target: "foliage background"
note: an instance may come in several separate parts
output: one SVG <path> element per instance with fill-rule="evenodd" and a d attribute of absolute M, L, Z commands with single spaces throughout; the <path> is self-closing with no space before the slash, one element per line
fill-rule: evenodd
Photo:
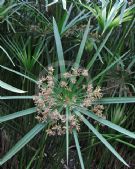
<path fill-rule="evenodd" d="M 134 1 L 129 1 L 126 5 L 126 9 L 131 8 L 124 14 L 124 8 L 116 6 L 113 14 L 108 20 L 104 13 L 105 7 L 102 8 L 101 1 L 93 1 L 88 4 L 85 0 L 82 5 L 79 1 L 71 0 L 67 1 L 67 10 L 70 15 L 67 22 L 67 12 L 63 8 L 61 1 L 50 6 L 46 7 L 47 1 L 42 0 L 32 1 L 21 1 L 14 0 L 10 1 L 5 1 L 3 5 L 0 4 L 0 64 L 24 74 L 32 78 L 37 79 L 43 68 L 52 63 L 57 62 L 57 53 L 53 30 L 53 16 L 57 23 L 61 38 L 65 60 L 73 62 L 75 61 L 79 46 L 83 36 L 84 31 L 89 19 L 90 21 L 90 28 L 81 62 L 81 66 L 85 67 L 89 62 L 90 70 L 90 75 L 95 85 L 100 85 L 103 89 L 104 96 L 109 97 L 129 97 L 134 96 L 135 92 L 135 19 L 135 5 Z M 15 156 L 1 167 L 3 169 L 57 169 L 66 168 L 66 155 L 65 137 L 48 137 L 43 131 Z M 84 125 L 84 132 L 79 133 L 79 137 L 82 153 L 85 163 L 87 169 L 93 169 L 97 168 L 102 169 L 126 169 L 127 167 L 117 160 Z M 3 154 L 37 123 L 32 114 L 9 122 L 2 123 L 0 127 L 0 155 L 3 156 Z M 131 167 L 135 168 L 134 151 L 134 140 L 128 138 L 104 126 L 97 125 L 96 129 L 100 131 L 104 136 L 115 148 Z M 106 105 L 104 113 L 110 121 L 134 132 L 135 125 L 134 104 L 126 104 L 125 100 L 125 104 L 114 104 Z M 28 95 L 35 95 L 35 85 L 25 78 L 17 75 L 0 67 L 0 80 L 17 87 L 17 88 L 28 91 Z M 24 109 L 28 108 L 33 106 L 33 102 L 29 100 L 0 100 L 0 111 L 1 115 L 6 115 Z M 70 145 L 69 169 L 80 168 L 78 157 L 74 142 L 71 138 Z M 0 87 L 0 96 L 7 96 L 14 95 Z M 107 8 L 108 17 L 115 2 L 109 1 Z"/>

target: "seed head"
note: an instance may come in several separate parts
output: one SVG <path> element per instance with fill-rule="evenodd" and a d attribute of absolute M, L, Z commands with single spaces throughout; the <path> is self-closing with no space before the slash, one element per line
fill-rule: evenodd
<path fill-rule="evenodd" d="M 79 133 L 80 130 L 81 118 L 79 118 L 74 114 L 73 113 L 73 108 L 77 106 L 79 106 L 87 108 L 93 110 L 94 113 L 103 118 L 105 118 L 105 117 L 102 113 L 104 109 L 105 108 L 101 105 L 95 105 L 93 108 L 93 102 L 94 104 L 95 100 L 100 99 L 102 96 L 101 87 L 96 87 L 94 91 L 93 88 L 92 84 L 82 83 L 82 85 L 78 85 L 77 81 L 81 75 L 82 76 L 87 77 L 88 75 L 88 71 L 89 70 L 80 68 L 76 69 L 77 68 L 72 68 L 71 71 L 67 72 L 63 74 L 63 78 L 57 81 L 54 80 L 54 76 L 53 74 L 54 70 L 52 66 L 48 67 L 48 74 L 40 79 L 39 80 L 38 85 L 39 89 L 39 93 L 35 96 L 33 98 L 35 104 L 37 109 L 37 116 L 35 117 L 40 123 L 49 122 L 50 126 L 48 130 L 46 131 L 48 135 L 52 136 L 65 134 L 67 129 L 66 124 L 67 120 L 69 125 L 68 129 L 71 134 L 75 128 Z M 70 112 L 68 120 L 65 113 L 65 109 L 68 105 Z M 61 107 L 62 109 L 60 112 L 58 111 Z M 75 83 L 75 88 L 74 86 Z"/>
<path fill-rule="evenodd" d="M 97 99 L 99 99 L 103 97 L 103 94 L 101 92 L 101 88 L 99 86 L 97 87 L 96 88 L 93 92 L 94 97 Z"/>
<path fill-rule="evenodd" d="M 82 72 L 82 76 L 87 77 L 88 75 L 88 70 L 87 69 L 83 69 Z"/>
<path fill-rule="evenodd" d="M 67 87 L 67 83 L 65 81 L 61 81 L 60 86 L 63 87 Z"/>
<path fill-rule="evenodd" d="M 49 66 L 48 69 L 49 73 L 53 73 L 54 72 L 54 68 L 51 66 Z"/>

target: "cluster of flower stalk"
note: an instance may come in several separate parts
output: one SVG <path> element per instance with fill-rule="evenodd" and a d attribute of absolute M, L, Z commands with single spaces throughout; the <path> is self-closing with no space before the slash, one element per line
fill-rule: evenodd
<path fill-rule="evenodd" d="M 72 68 L 71 71 L 67 72 L 62 75 L 60 80 L 56 80 L 54 76 L 54 70 L 52 66 L 50 66 L 49 68 L 48 66 L 48 71 L 47 75 L 41 78 L 38 83 L 39 92 L 38 95 L 34 96 L 34 102 L 37 108 L 37 114 L 36 119 L 40 122 L 44 123 L 45 122 L 49 122 L 49 126 L 48 130 L 46 130 L 48 135 L 62 135 L 66 133 L 66 123 L 68 119 L 68 129 L 71 134 L 74 128 L 75 129 L 79 132 L 80 128 L 81 118 L 80 118 L 74 114 L 73 113 L 73 109 L 79 107 L 85 107 L 85 108 L 93 110 L 94 113 L 101 117 L 105 118 L 103 114 L 102 113 L 104 109 L 103 105 L 97 105 L 93 106 L 93 102 L 103 97 L 102 96 L 101 87 L 96 87 L 93 91 L 93 88 L 91 84 L 83 85 L 79 85 L 83 87 L 77 87 L 77 81 L 81 76 L 84 78 L 88 77 L 88 70 L 79 68 L 79 69 Z M 68 114 L 68 118 L 67 120 L 66 109 L 67 107 L 70 111 L 69 110 L 70 114 Z"/>

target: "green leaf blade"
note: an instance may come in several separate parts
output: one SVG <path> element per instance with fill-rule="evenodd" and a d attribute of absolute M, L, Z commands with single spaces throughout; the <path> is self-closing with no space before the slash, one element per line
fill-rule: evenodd
<path fill-rule="evenodd" d="M 135 103 L 135 97 L 114 97 L 112 98 L 103 98 L 99 100 L 98 100 L 93 104 L 115 104 L 118 103 L 116 104 L 123 103 L 123 104 L 130 103 Z"/>
<path fill-rule="evenodd" d="M 33 96 L 0 96 L 0 100 L 4 100 L 15 99 L 33 99 Z"/>
<path fill-rule="evenodd" d="M 76 59 L 74 66 L 76 69 L 79 67 L 81 58 L 82 56 L 85 45 L 89 31 L 90 23 L 90 19 L 87 25 L 82 39 L 78 53 Z"/>
<path fill-rule="evenodd" d="M 13 65 L 14 67 L 15 65 L 12 59 L 4 48 L 0 45 L 0 49 L 5 53 Z"/>
<path fill-rule="evenodd" d="M 67 160 L 67 164 L 68 166 L 69 152 L 69 111 L 67 107 L 66 108 L 66 146 Z"/>
<path fill-rule="evenodd" d="M 112 32 L 112 30 L 110 30 L 108 34 L 106 36 L 102 43 L 100 45 L 98 49 L 89 63 L 88 63 L 87 67 L 88 71 L 94 63 L 97 58 L 104 47 Z"/>
<path fill-rule="evenodd" d="M 109 121 L 104 119 L 97 116 L 93 113 L 87 110 L 82 109 L 84 110 L 80 109 L 78 110 L 80 111 L 84 114 L 97 121 L 104 125 L 105 125 L 123 134 L 135 139 L 135 134 L 134 133 L 127 130 Z"/>
<path fill-rule="evenodd" d="M 82 169 L 85 169 L 83 160 L 81 152 L 79 143 L 78 138 L 77 132 L 74 128 L 73 133 L 73 134 L 76 146 L 79 158 L 81 166 Z"/>
<path fill-rule="evenodd" d="M 77 114 L 80 118 L 81 116 L 81 118 L 84 123 L 85 124 L 86 124 L 89 129 L 98 137 L 96 138 L 100 138 L 99 139 L 112 153 L 124 164 L 129 167 L 129 166 L 124 160 L 116 151 L 107 141 L 93 126 L 93 125 L 90 124 L 88 120 L 77 111 L 74 112 Z"/>
<path fill-rule="evenodd" d="M 8 151 L 6 155 L 1 159 L 0 160 L 0 166 L 4 164 L 4 163 L 10 159 L 19 151 L 30 141 L 44 128 L 46 124 L 37 124 L 34 128 L 27 133 L 22 139 L 18 141 L 18 143 Z"/>
<path fill-rule="evenodd" d="M 65 73 L 65 64 L 63 51 L 61 41 L 60 34 L 59 33 L 57 24 L 54 18 L 53 19 L 53 24 L 54 34 L 56 46 L 58 58 L 59 62 L 60 70 L 62 74 Z"/>
<path fill-rule="evenodd" d="M 1 67 L 6 70 L 7 70 L 16 74 L 29 80 L 37 84 L 39 83 L 35 80 L 26 75 L 23 74 L 19 72 L 4 66 L 0 65 L 0 67 Z"/>
<path fill-rule="evenodd" d="M 32 108 L 31 108 L 24 110 L 13 113 L 8 115 L 2 116 L 0 118 L 0 123 L 14 119 L 20 117 L 31 114 L 36 112 L 36 108 L 34 107 Z"/>
<path fill-rule="evenodd" d="M 0 80 L 0 87 L 9 91 L 16 93 L 26 93 L 28 91 L 24 91 L 14 87 Z"/>

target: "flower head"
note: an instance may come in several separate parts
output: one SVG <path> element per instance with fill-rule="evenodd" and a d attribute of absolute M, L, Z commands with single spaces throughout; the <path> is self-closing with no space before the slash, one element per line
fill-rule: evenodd
<path fill-rule="evenodd" d="M 54 76 L 53 74 L 54 70 L 52 66 L 48 67 L 48 74 L 40 79 L 38 84 L 39 90 L 39 91 L 38 95 L 34 96 L 33 100 L 37 108 L 37 116 L 35 117 L 38 121 L 43 123 L 45 122 L 49 122 L 50 126 L 48 130 L 46 131 L 48 135 L 52 136 L 57 135 L 61 135 L 65 134 L 67 129 L 71 134 L 74 128 L 75 129 L 79 132 L 80 130 L 80 125 L 81 121 L 76 114 L 73 113 L 74 108 L 79 107 L 85 107 L 85 108 L 93 110 L 93 111 L 96 115 L 104 117 L 102 114 L 104 107 L 101 105 L 95 105 L 93 108 L 93 104 L 96 100 L 101 98 L 102 96 L 101 88 L 97 86 L 94 90 L 92 84 L 88 83 L 88 85 L 86 82 L 81 85 L 78 85 L 77 81 L 80 76 L 83 76 L 85 79 L 88 75 L 88 71 L 89 70 L 80 68 L 76 69 L 77 68 L 71 68 L 71 71 L 67 72 L 63 74 L 62 78 L 57 81 L 54 80 Z M 70 112 L 68 119 L 66 115 L 65 111 L 67 107 L 69 108 Z M 68 129 L 66 128 L 66 124 L 67 120 L 68 120 L 69 127 Z"/>

